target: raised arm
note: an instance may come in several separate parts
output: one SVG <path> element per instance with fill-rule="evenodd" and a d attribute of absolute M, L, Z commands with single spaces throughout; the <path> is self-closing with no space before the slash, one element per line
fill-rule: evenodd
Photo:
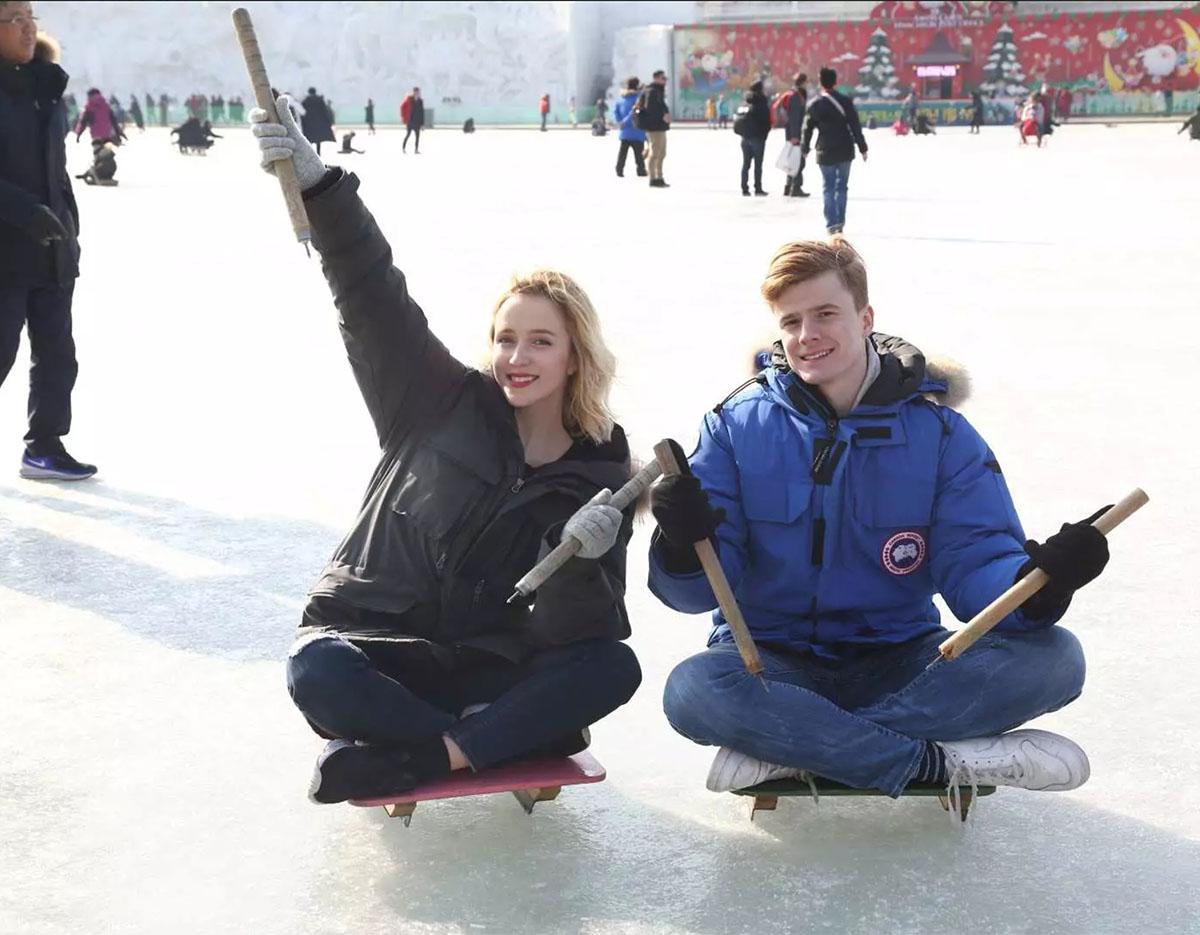
<path fill-rule="evenodd" d="M 265 113 L 256 107 L 249 116 L 261 149 L 264 169 L 280 159 L 292 158 L 302 187 L 315 245 L 322 256 L 322 267 L 339 313 L 339 323 L 351 365 L 377 431 L 380 445 L 386 448 L 410 426 L 426 418 L 469 372 L 430 331 L 424 312 L 409 295 L 404 274 L 393 265 L 391 248 L 358 194 L 358 178 L 337 168 L 326 170 L 315 150 L 301 134 L 283 97 L 278 106 L 281 124 L 268 123 Z"/>

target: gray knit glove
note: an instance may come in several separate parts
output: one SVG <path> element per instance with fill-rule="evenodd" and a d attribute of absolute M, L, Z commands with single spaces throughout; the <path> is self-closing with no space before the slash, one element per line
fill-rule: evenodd
<path fill-rule="evenodd" d="M 577 556 L 587 559 L 598 559 L 608 551 L 616 542 L 623 520 L 622 514 L 617 508 L 608 505 L 613 493 L 606 488 L 600 491 L 586 504 L 574 513 L 563 528 L 562 538 L 574 537 L 582 544 Z"/>
<path fill-rule="evenodd" d="M 326 170 L 316 150 L 303 135 L 296 123 L 292 107 L 293 103 L 287 95 L 281 95 L 275 103 L 280 123 L 270 122 L 270 117 L 264 109 L 256 107 L 249 111 L 248 118 L 252 133 L 257 139 L 261 155 L 261 166 L 266 171 L 274 175 L 274 163 L 281 160 L 292 159 L 301 189 L 307 189 L 317 184 L 324 175 Z"/>

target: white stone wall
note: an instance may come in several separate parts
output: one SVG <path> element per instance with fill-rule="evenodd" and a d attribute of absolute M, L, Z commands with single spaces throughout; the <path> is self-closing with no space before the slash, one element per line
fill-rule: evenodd
<path fill-rule="evenodd" d="M 191 93 L 252 96 L 231 24 L 231 9 L 242 4 L 251 11 L 273 85 L 301 94 L 312 85 L 333 102 L 339 121 L 360 122 L 367 97 L 374 98 L 378 123 L 396 121 L 399 102 L 413 85 L 421 86 L 427 105 L 434 108 L 438 121 L 455 122 L 472 115 L 480 122 L 534 122 L 541 93 L 550 92 L 556 111 L 564 116 L 575 78 L 570 72 L 570 4 L 537 2 L 272 2 L 73 2 L 69 0 L 41 0 L 34 5 L 44 28 L 64 44 L 63 61 L 77 93 L 93 85 L 122 98 L 166 92 L 180 102 Z"/>

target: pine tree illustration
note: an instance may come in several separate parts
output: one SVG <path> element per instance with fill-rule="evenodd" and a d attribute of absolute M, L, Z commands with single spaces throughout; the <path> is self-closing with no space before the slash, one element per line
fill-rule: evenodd
<path fill-rule="evenodd" d="M 901 95 L 892 58 L 892 53 L 886 32 L 881 28 L 877 28 L 871 35 L 862 64 L 858 70 L 859 84 L 855 86 L 855 95 L 871 98 L 896 98 Z"/>
<path fill-rule="evenodd" d="M 986 95 L 994 94 L 1001 97 L 1021 97 L 1028 93 L 1028 87 L 1024 84 L 1026 77 L 1021 67 L 1012 29 L 1005 23 L 998 30 L 983 70 L 984 80 L 979 87 Z"/>

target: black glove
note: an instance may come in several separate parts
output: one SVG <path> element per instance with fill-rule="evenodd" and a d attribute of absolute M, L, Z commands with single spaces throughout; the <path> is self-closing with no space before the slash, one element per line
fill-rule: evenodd
<path fill-rule="evenodd" d="M 68 233 L 56 215 L 47 206 L 39 204 L 36 209 L 34 215 L 26 225 L 25 230 L 28 236 L 41 245 L 45 246 L 54 241 L 67 239 Z"/>
<path fill-rule="evenodd" d="M 1042 619 L 1052 616 L 1068 604 L 1074 592 L 1100 575 L 1109 560 L 1109 550 L 1106 537 L 1090 524 L 1112 507 L 1111 503 L 1081 522 L 1063 524 L 1059 532 L 1050 536 L 1043 544 L 1029 539 L 1025 544 L 1025 550 L 1031 558 L 1018 571 L 1016 580 L 1020 580 L 1036 568 L 1041 568 L 1049 577 L 1049 581 L 1037 594 L 1025 601 L 1021 608 L 1032 619 Z"/>
<path fill-rule="evenodd" d="M 658 523 L 662 541 L 661 550 L 667 570 L 678 574 L 694 572 L 701 567 L 694 548 L 695 543 L 711 537 L 725 517 L 725 510 L 711 507 L 708 496 L 697 478 L 689 472 L 666 476 L 651 489 L 651 511 Z M 678 464 L 687 471 L 687 460 L 678 444 L 671 440 L 672 451 Z"/>

